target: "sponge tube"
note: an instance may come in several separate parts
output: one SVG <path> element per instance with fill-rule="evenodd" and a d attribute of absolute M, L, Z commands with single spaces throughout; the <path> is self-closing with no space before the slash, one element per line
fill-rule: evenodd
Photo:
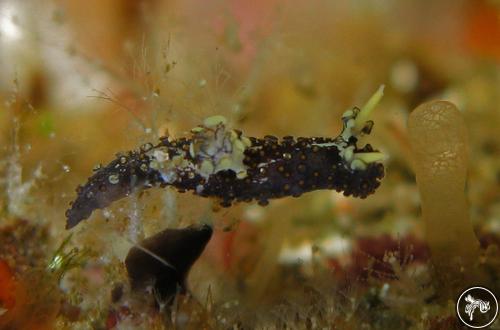
<path fill-rule="evenodd" d="M 467 273 L 475 273 L 471 271 L 477 263 L 479 255 L 479 243 L 474 233 L 472 225 L 469 219 L 468 208 L 465 193 L 465 188 L 468 154 L 468 141 L 465 123 L 461 114 L 454 104 L 446 101 L 432 101 L 421 105 L 414 110 L 409 117 L 408 126 L 410 140 L 413 151 L 416 176 L 421 198 L 422 215 L 425 225 L 426 238 L 431 252 L 434 265 L 439 276 L 448 285 L 454 285 L 450 282 L 460 282 L 460 278 L 470 278 Z"/>

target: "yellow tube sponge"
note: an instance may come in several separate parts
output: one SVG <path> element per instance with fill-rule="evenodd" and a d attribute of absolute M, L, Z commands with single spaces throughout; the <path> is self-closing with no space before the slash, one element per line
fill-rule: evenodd
<path fill-rule="evenodd" d="M 454 104 L 446 101 L 432 101 L 421 105 L 412 112 L 408 121 L 408 130 L 413 153 L 416 178 L 421 198 L 422 215 L 425 225 L 425 233 L 435 267 L 438 275 L 444 284 L 450 289 L 464 284 L 464 280 L 468 282 L 475 271 L 473 270 L 479 259 L 479 243 L 474 233 L 472 225 L 469 219 L 469 213 L 465 193 L 465 188 L 469 146 L 466 127 L 463 117 Z"/>

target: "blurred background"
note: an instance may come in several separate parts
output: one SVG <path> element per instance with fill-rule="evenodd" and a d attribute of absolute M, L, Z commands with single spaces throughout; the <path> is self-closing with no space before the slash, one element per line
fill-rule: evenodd
<path fill-rule="evenodd" d="M 365 200 L 347 198 L 333 191 L 316 191 L 297 199 L 287 198 L 273 201 L 265 208 L 249 203 L 218 211 L 212 201 L 161 188 L 116 203 L 104 211 L 99 211 L 75 229 L 70 245 L 92 250 L 84 265 L 71 270 L 61 283 L 61 304 L 40 327 L 74 328 L 90 326 L 111 328 L 121 323 L 140 328 L 149 321 L 151 329 L 162 324 L 152 311 L 139 315 L 128 302 L 129 314 L 117 312 L 122 305 L 111 302 L 110 291 L 119 283 L 127 283 L 122 261 L 132 244 L 165 228 L 176 228 L 207 221 L 214 224 L 214 236 L 188 278 L 189 287 L 202 309 L 213 306 L 204 322 L 221 326 L 263 327 L 296 323 L 308 328 L 335 323 L 346 328 L 370 327 L 393 328 L 455 326 L 453 309 L 445 304 L 432 308 L 424 303 L 430 294 L 419 281 L 427 283 L 425 278 L 409 279 L 410 274 L 424 277 L 428 252 L 424 242 L 418 191 L 412 167 L 412 156 L 406 132 L 406 121 L 411 110 L 426 100 L 445 99 L 455 103 L 463 114 L 469 129 L 470 159 L 467 188 L 471 219 L 483 245 L 499 241 L 500 223 L 500 3 L 494 0 L 352 1 L 288 1 L 284 0 L 230 1 L 96 0 L 42 1 L 0 0 L 0 262 L 16 277 L 44 264 L 66 236 L 64 213 L 78 185 L 84 183 L 95 165 L 111 161 L 117 152 L 130 150 L 165 135 L 180 137 L 206 117 L 220 113 L 248 136 L 335 136 L 341 131 L 341 113 L 354 106 L 361 106 L 381 84 L 386 84 L 385 95 L 373 116 L 375 125 L 368 142 L 388 155 L 385 177 L 377 192 Z M 189 319 L 197 308 L 190 305 L 180 313 Z"/>

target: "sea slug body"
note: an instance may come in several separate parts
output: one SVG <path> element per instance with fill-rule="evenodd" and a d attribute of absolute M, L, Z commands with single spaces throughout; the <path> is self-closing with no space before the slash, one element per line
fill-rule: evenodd
<path fill-rule="evenodd" d="M 209 117 L 199 126 L 191 130 L 189 137 L 172 140 L 165 136 L 156 145 L 146 144 L 137 150 L 120 155 L 106 166 L 98 169 L 85 185 L 77 188 L 77 197 L 66 213 L 68 230 L 89 217 L 94 210 L 106 207 L 115 201 L 146 188 L 173 186 L 180 192 L 191 191 L 197 196 L 217 198 L 223 207 L 229 207 L 235 202 L 250 202 L 255 200 L 261 205 L 268 205 L 268 200 L 289 196 L 298 197 L 303 193 L 323 189 L 333 189 L 347 196 L 365 198 L 376 190 L 384 174 L 383 155 L 372 148 L 369 144 L 361 148 L 357 146 L 357 136 L 370 133 L 373 122 L 357 123 L 357 117 L 376 105 L 374 98 L 380 99 L 382 92 L 380 88 L 364 108 L 349 110 L 342 117 L 344 128 L 337 138 L 315 137 L 298 137 L 286 136 L 281 139 L 269 135 L 263 138 L 247 137 L 240 131 L 229 128 L 226 119 L 221 116 Z"/>

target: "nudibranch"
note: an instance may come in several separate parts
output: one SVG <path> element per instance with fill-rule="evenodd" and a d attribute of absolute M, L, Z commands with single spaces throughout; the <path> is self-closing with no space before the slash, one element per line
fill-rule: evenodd
<path fill-rule="evenodd" d="M 262 206 L 268 205 L 268 200 L 289 196 L 298 197 L 304 193 L 322 189 L 333 189 L 347 196 L 365 198 L 377 189 L 384 175 L 383 154 L 375 150 L 368 144 L 361 148 L 357 146 L 358 138 L 371 132 L 373 121 L 368 120 L 368 116 L 379 102 L 383 94 L 383 85 L 361 109 L 355 108 L 347 111 L 342 115 L 343 131 L 336 137 L 298 137 L 286 136 L 281 139 L 270 135 L 262 138 L 247 137 L 240 131 L 230 128 L 226 119 L 221 116 L 209 117 L 199 126 L 192 129 L 187 137 L 175 139 L 164 137 L 155 145 L 149 143 L 125 154 L 120 154 L 106 166 L 97 169 L 86 184 L 77 188 L 77 197 L 66 213 L 68 230 L 89 217 L 94 210 L 105 208 L 115 201 L 147 188 L 172 186 L 181 192 L 190 191 L 199 196 L 216 198 L 222 207 L 229 207 L 235 202 L 250 202 L 255 200 Z"/>

